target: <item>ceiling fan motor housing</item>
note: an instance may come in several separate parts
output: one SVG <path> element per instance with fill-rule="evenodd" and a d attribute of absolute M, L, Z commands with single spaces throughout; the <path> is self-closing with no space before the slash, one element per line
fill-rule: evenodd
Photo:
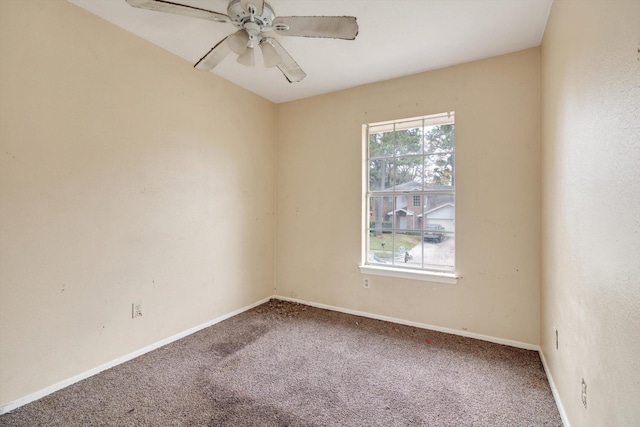
<path fill-rule="evenodd" d="M 249 4 L 246 11 L 242 5 L 241 0 L 232 0 L 229 4 L 227 12 L 234 26 L 241 30 L 246 30 L 250 37 L 250 45 L 256 38 L 259 42 L 261 38 L 261 33 L 272 30 L 273 21 L 275 18 L 275 12 L 271 6 L 265 2 L 263 8 L 262 14 L 257 16 L 255 6 Z"/>

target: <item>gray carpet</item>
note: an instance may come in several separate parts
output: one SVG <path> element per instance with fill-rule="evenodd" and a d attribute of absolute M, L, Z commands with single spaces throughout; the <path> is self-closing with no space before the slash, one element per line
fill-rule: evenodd
<path fill-rule="evenodd" d="M 128 362 L 94 376 L 0 417 L 1 426 L 409 426 L 562 426 L 538 353 L 467 338 L 318 309 L 299 304 L 273 300 L 265 304 Z"/>

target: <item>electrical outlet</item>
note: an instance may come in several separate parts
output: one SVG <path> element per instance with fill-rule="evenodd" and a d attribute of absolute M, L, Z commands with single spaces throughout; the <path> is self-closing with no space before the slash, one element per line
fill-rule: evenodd
<path fill-rule="evenodd" d="M 137 317 L 142 317 L 142 305 L 140 301 L 139 301 L 132 303 L 132 319 L 139 318 Z"/>
<path fill-rule="evenodd" d="M 369 287 L 370 289 L 370 279 L 368 278 L 364 278 L 363 280 L 363 284 L 364 288 L 368 289 Z"/>
<path fill-rule="evenodd" d="M 582 380 L 582 393 L 581 391 L 582 402 L 585 408 L 587 408 L 587 385 L 583 377 Z"/>
<path fill-rule="evenodd" d="M 555 348 L 558 349 L 559 349 L 559 344 L 558 331 L 556 327 L 554 327 L 555 339 Z"/>

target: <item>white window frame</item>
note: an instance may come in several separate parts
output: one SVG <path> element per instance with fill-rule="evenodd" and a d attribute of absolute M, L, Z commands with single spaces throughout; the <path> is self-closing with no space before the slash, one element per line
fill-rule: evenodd
<path fill-rule="evenodd" d="M 457 253 L 454 253 L 454 267 L 452 273 L 424 268 L 409 268 L 375 263 L 369 264 L 368 255 L 369 213 L 369 196 L 373 195 L 378 196 L 378 192 L 369 192 L 369 128 L 373 126 L 389 125 L 395 130 L 396 124 L 421 120 L 430 125 L 455 123 L 455 112 L 447 112 L 439 114 L 375 123 L 363 124 L 362 129 L 363 146 L 362 163 L 362 228 L 361 232 L 362 238 L 362 254 L 359 268 L 362 274 L 374 275 L 451 284 L 455 284 L 460 276 L 457 271 Z M 381 195 L 394 197 L 401 196 L 423 196 L 428 194 L 429 190 L 424 189 L 417 193 L 397 192 L 385 193 Z M 455 198 L 455 188 L 452 188 L 451 192 Z M 454 157 L 455 155 L 455 144 L 454 146 Z M 455 177 L 455 169 L 453 172 Z"/>

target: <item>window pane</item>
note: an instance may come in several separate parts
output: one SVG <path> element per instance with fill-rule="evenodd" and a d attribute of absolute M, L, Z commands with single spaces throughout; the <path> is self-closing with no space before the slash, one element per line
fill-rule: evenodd
<path fill-rule="evenodd" d="M 403 156 L 394 159 L 394 172 L 393 181 L 395 185 L 394 191 L 422 191 L 422 186 L 424 165 L 422 156 Z"/>
<path fill-rule="evenodd" d="M 425 156 L 425 178 L 425 188 L 444 187 L 454 187 L 454 157 L 453 153 L 447 153 L 445 154 L 437 154 Z"/>
<path fill-rule="evenodd" d="M 381 159 L 377 160 L 373 160 L 369 161 L 369 192 L 381 191 L 390 190 L 392 183 L 392 162 L 387 159 Z"/>
<path fill-rule="evenodd" d="M 444 226 L 449 230 L 453 231 L 453 220 L 455 219 L 454 194 L 439 194 L 437 195 L 431 195 L 425 196 L 425 221 L 424 225 L 427 225 L 431 223 L 437 223 Z"/>
<path fill-rule="evenodd" d="M 420 267 L 419 257 L 415 258 L 421 247 L 421 239 L 418 232 L 397 231 L 393 233 L 394 241 L 394 253 L 392 259 L 392 265 L 410 267 Z"/>
<path fill-rule="evenodd" d="M 385 237 L 390 235 L 383 234 L 379 235 L 371 234 L 369 237 L 367 257 L 367 264 L 389 264 L 390 257 L 388 248 L 385 248 L 384 242 Z"/>
<path fill-rule="evenodd" d="M 395 207 L 393 217 L 393 228 L 399 231 L 415 231 L 418 236 L 421 229 L 421 226 L 419 220 L 422 214 L 422 209 L 419 204 L 416 208 L 413 204 L 414 198 L 410 196 L 403 195 L 403 196 L 395 196 Z"/>
<path fill-rule="evenodd" d="M 380 234 L 372 232 L 369 234 L 368 255 L 368 263 L 384 264 L 402 266 L 416 266 L 416 258 L 411 254 L 416 253 L 416 249 L 420 250 L 421 244 L 419 233 L 395 232 L 386 231 Z M 417 263 L 420 264 L 419 257 Z"/>
<path fill-rule="evenodd" d="M 368 262 L 378 264 L 393 264 L 394 249 L 393 242 L 393 233 L 389 231 L 384 233 L 378 234 L 371 233 L 369 237 L 369 241 Z"/>
<path fill-rule="evenodd" d="M 425 153 L 436 153 L 449 152 L 454 150 L 454 125 L 452 124 L 429 126 L 424 128 L 425 136 Z"/>
<path fill-rule="evenodd" d="M 395 141 L 395 154 L 398 156 L 417 154 L 421 155 L 423 151 L 422 124 L 422 120 L 415 121 L 396 124 Z"/>
<path fill-rule="evenodd" d="M 424 240 L 409 252 L 410 257 L 406 265 L 435 271 L 450 272 L 454 270 L 455 254 L 455 234 L 452 232 L 443 232 L 444 236 L 441 241 L 439 238 L 432 239 L 433 232 L 426 230 Z"/>
<path fill-rule="evenodd" d="M 392 259 L 394 252 L 393 244 L 392 223 L 393 216 L 392 213 L 394 208 L 393 197 L 369 197 L 369 225 L 367 247 L 367 262 L 377 264 L 387 264 L 392 263 Z"/>
<path fill-rule="evenodd" d="M 384 130 L 380 127 L 377 131 L 374 127 L 369 128 L 369 136 L 368 140 L 369 144 L 369 154 L 370 158 L 385 157 L 392 156 L 394 151 L 394 134 L 392 130 L 389 130 L 387 125 Z"/>
<path fill-rule="evenodd" d="M 455 207 L 453 194 L 433 195 L 425 196 L 425 203 L 424 214 L 422 218 L 423 230 L 423 241 L 420 249 L 414 250 L 414 260 L 417 258 L 424 266 L 423 268 L 431 269 L 441 271 L 453 271 L 455 256 Z"/>
<path fill-rule="evenodd" d="M 376 234 L 381 234 L 385 231 L 391 231 L 392 225 L 393 199 L 392 197 L 369 197 L 369 229 Z"/>

